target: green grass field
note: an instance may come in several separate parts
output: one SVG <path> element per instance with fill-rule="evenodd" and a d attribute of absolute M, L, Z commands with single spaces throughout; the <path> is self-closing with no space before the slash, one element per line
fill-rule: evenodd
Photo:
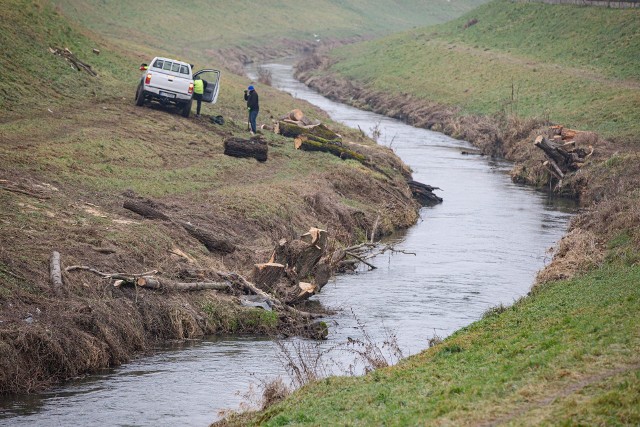
<path fill-rule="evenodd" d="M 500 112 L 527 117 L 543 117 L 570 127 L 599 132 L 605 137 L 636 141 L 640 128 L 640 54 L 640 11 L 510 2 L 505 0 L 494 1 L 445 24 L 418 29 L 381 39 L 336 49 L 330 53 L 336 62 L 329 71 L 359 82 L 367 87 L 389 94 L 411 94 L 421 99 L 464 108 L 463 113 L 491 115 Z M 477 23 L 465 29 L 465 23 L 477 18 Z"/>
<path fill-rule="evenodd" d="M 188 5 L 171 0 L 156 1 L 152 7 L 145 3 L 129 2 L 109 3 L 98 0 L 54 0 L 66 14 L 88 27 L 134 51 L 171 53 L 193 58 L 203 52 L 224 48 L 251 48 L 277 46 L 285 39 L 305 42 L 319 40 L 375 36 L 418 26 L 422 26 L 446 21 L 474 8 L 486 0 L 467 0 L 451 2 L 445 0 L 375 1 L 353 0 L 337 2 L 328 0 L 287 2 L 272 0 L 257 2 L 248 0 L 210 3 L 204 0 L 191 1 Z"/>
<path fill-rule="evenodd" d="M 640 343 L 640 316 L 629 315 L 640 311 L 640 267 L 621 264 L 611 264 L 584 276 L 567 282 L 558 282 L 537 288 L 532 296 L 521 300 L 511 307 L 490 312 L 481 320 L 457 332 L 443 342 L 390 368 L 380 369 L 359 378 L 329 378 L 305 387 L 283 402 L 259 414 L 237 420 L 239 425 L 259 424 L 269 426 L 317 425 L 390 426 L 425 425 L 477 425 L 482 423 L 505 425 L 637 425 L 640 421 L 640 357 L 636 354 Z"/>

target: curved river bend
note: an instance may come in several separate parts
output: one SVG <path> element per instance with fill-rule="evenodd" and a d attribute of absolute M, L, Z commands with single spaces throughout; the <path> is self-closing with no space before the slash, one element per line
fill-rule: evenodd
<path fill-rule="evenodd" d="M 412 127 L 395 120 L 330 101 L 293 79 L 290 63 L 264 64 L 272 73 L 273 85 L 322 108 L 335 120 L 369 133 L 376 127 L 382 132 L 378 142 L 389 145 L 414 170 L 414 180 L 443 188 L 444 204 L 423 209 L 421 222 L 397 238 L 396 248 L 415 253 L 378 256 L 372 261 L 379 269 L 340 277 L 326 286 L 316 298 L 328 307 L 341 309 L 330 320 L 330 336 L 321 349 L 327 349 L 361 333 L 359 324 L 363 324 L 373 341 L 381 343 L 391 330 L 406 357 L 428 347 L 428 340 L 435 335 L 444 337 L 480 318 L 486 310 L 499 304 L 510 304 L 528 292 L 536 273 L 547 260 L 547 251 L 564 233 L 574 206 L 511 182 L 507 173 L 510 164 L 460 154 L 471 145 L 438 133 Z M 204 426 L 218 418 L 220 410 L 235 409 L 246 400 L 245 393 L 261 381 L 284 374 L 278 350 L 271 341 L 256 338 L 224 339 L 220 338 L 189 343 L 166 349 L 100 375 L 94 375 L 42 394 L 0 401 L 0 425 L 23 426 L 85 425 L 116 426 L 150 425 L 157 426 Z M 330 357 L 344 367 L 351 363 L 350 355 L 333 353 Z"/>

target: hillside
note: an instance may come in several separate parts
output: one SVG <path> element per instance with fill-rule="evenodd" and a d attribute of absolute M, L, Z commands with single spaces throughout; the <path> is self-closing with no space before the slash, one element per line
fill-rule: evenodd
<path fill-rule="evenodd" d="M 193 58 L 203 54 L 207 56 L 216 55 L 216 60 L 221 62 L 295 53 L 298 48 L 312 46 L 330 41 L 367 38 L 414 27 L 444 22 L 474 8 L 486 0 L 463 0 L 452 2 L 446 0 L 376 1 L 349 0 L 338 2 L 329 0 L 286 2 L 280 0 L 220 2 L 211 3 L 204 0 L 191 1 L 186 8 L 182 3 L 166 0 L 155 2 L 152 8 L 143 3 L 130 2 L 108 3 L 98 0 L 54 0 L 65 15 L 119 44 L 122 48 L 134 53 L 171 53 Z"/>
<path fill-rule="evenodd" d="M 376 159 L 374 168 L 327 154 L 296 151 L 290 140 L 270 132 L 262 135 L 269 147 L 269 160 L 263 163 L 223 156 L 223 140 L 231 136 L 246 137 L 246 107 L 241 94 L 250 81 L 223 69 L 221 94 L 215 106 L 204 105 L 203 117 L 184 119 L 171 108 L 135 106 L 133 100 L 141 60 L 148 61 L 154 48 L 140 41 L 141 51 L 125 49 L 123 43 L 68 18 L 60 7 L 46 0 L 8 0 L 1 9 L 0 106 L 0 307 L 0 393 L 32 392 L 53 383 L 127 361 L 164 340 L 202 337 L 208 334 L 269 333 L 307 323 L 303 318 L 241 306 L 236 292 L 207 291 L 190 293 L 141 291 L 128 286 L 114 287 L 109 280 L 83 271 L 62 272 L 64 288 L 58 291 L 50 285 L 49 262 L 52 251 L 60 251 L 63 269 L 73 265 L 88 266 L 100 272 L 133 274 L 155 270 L 166 280 L 218 280 L 217 272 L 250 273 L 254 262 L 265 262 L 280 238 L 294 239 L 314 225 L 328 230 L 331 244 L 339 247 L 369 235 L 375 220 L 379 234 L 412 225 L 417 218 L 417 207 L 406 184 L 407 169 L 389 150 L 378 146 L 358 133 L 331 123 L 321 111 L 257 82 L 262 101 L 259 123 L 267 123 L 294 108 L 301 108 L 310 118 L 319 119 L 351 141 L 365 145 Z M 188 222 L 236 245 L 232 255 L 208 249 L 186 231 L 179 223 Z M 172 221 L 148 220 L 123 208 L 124 201 L 143 201 L 168 215 Z M 97 77 L 76 69 L 61 56 L 51 53 L 54 48 L 66 49 L 91 66 Z M 211 64 L 212 59 L 204 54 L 187 59 L 198 64 Z M 209 119 L 220 114 L 226 119 L 224 125 L 213 124 Z M 166 44 L 164 50 L 177 54 L 184 51 Z M 395 194 L 393 203 L 384 202 L 390 193 Z"/>
<path fill-rule="evenodd" d="M 540 117 L 573 128 L 597 132 L 603 136 L 621 141 L 637 140 L 640 124 L 640 39 L 640 11 L 516 2 L 498 0 L 481 6 L 477 9 L 445 24 L 413 30 L 378 40 L 347 46 L 331 51 L 327 72 L 346 79 L 368 91 L 378 92 L 389 97 L 402 94 L 417 102 L 435 103 L 460 109 L 458 114 L 513 114 L 523 118 Z"/>

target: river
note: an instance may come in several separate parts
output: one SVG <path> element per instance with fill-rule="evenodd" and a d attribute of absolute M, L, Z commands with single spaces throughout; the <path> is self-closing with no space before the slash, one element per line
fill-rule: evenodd
<path fill-rule="evenodd" d="M 575 207 L 573 203 L 512 183 L 508 175 L 508 163 L 460 153 L 471 148 L 470 144 L 430 131 L 412 127 L 395 120 L 330 101 L 293 79 L 291 63 L 283 62 L 263 65 L 271 71 L 274 86 L 322 108 L 335 120 L 370 133 L 375 129 L 380 131 L 379 143 L 389 145 L 413 170 L 414 180 L 442 188 L 443 204 L 422 209 L 419 224 L 392 238 L 397 248 L 408 253 L 387 253 L 372 259 L 378 269 L 340 277 L 331 281 L 315 299 L 338 311 L 327 319 L 330 326 L 329 340 L 318 345 L 301 342 L 315 351 L 328 352 L 323 362 L 328 372 L 338 372 L 353 364 L 353 354 L 329 349 L 352 338 L 364 340 L 363 329 L 371 341 L 380 344 L 391 334 L 404 355 L 414 354 L 428 347 L 428 340 L 435 336 L 444 337 L 480 318 L 485 311 L 499 304 L 509 305 L 528 292 L 536 274 L 549 259 L 548 250 L 564 233 Z M 268 339 L 247 338 L 219 338 L 176 344 L 122 366 L 37 395 L 0 400 L 0 425 L 23 426 L 91 425 L 110 426 L 205 426 L 221 416 L 221 411 L 238 408 L 261 382 L 286 374 L 278 347 Z M 261 99 L 264 108 L 269 99 Z"/>

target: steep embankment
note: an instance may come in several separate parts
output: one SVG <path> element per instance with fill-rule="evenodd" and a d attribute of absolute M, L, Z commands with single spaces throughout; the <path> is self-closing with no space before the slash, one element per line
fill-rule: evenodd
<path fill-rule="evenodd" d="M 639 21 L 639 12 L 497 1 L 483 7 L 452 23 L 357 46 L 350 46 L 310 58 L 300 74 L 309 84 L 334 97 L 479 143 L 485 151 L 520 161 L 516 171 L 536 183 L 547 183 L 551 177 L 538 166 L 543 158 L 530 147 L 534 134 L 547 132 L 546 121 L 534 117 L 545 110 L 549 120 L 605 134 L 608 142 L 589 132 L 577 143 L 593 145 L 597 153 L 579 171 L 568 175 L 563 183 L 553 182 L 557 191 L 572 185 L 588 208 L 577 216 L 530 295 L 511 306 L 492 309 L 479 321 L 425 351 L 390 368 L 377 370 L 360 378 L 330 378 L 307 386 L 265 410 L 225 421 L 230 425 L 423 425 L 541 425 L 635 425 L 640 423 L 640 318 L 640 184 L 638 145 L 638 65 Z"/>
<path fill-rule="evenodd" d="M 139 76 L 138 63 L 150 60 L 150 37 L 143 27 L 131 39 L 144 49 L 130 51 L 122 47 L 127 38 L 121 32 L 117 42 L 68 20 L 48 1 L 9 0 L 2 7 L 0 74 L 0 138 L 0 393 L 33 391 L 55 382 L 129 360 L 132 355 L 150 348 L 157 340 L 189 338 L 214 333 L 271 333 L 291 323 L 291 316 L 240 306 L 236 293 L 209 291 L 192 293 L 160 292 L 113 286 L 111 281 L 83 271 L 63 273 L 64 288 L 55 292 L 49 282 L 49 258 L 52 250 L 62 253 L 62 266 L 85 265 L 106 273 L 139 273 L 157 269 L 161 277 L 178 281 L 219 280 L 214 271 L 249 272 L 254 262 L 266 262 L 276 241 L 284 237 L 291 239 L 314 225 L 328 230 L 335 248 L 368 235 L 376 221 L 379 234 L 410 225 L 417 219 L 417 208 L 406 185 L 404 165 L 388 150 L 377 146 L 362 136 L 328 122 L 347 139 L 367 145 L 377 160 L 376 170 L 326 154 L 295 151 L 290 141 L 274 134 L 264 136 L 269 145 L 269 160 L 264 163 L 224 156 L 222 144 L 227 136 L 246 136 L 245 107 L 241 92 L 249 81 L 223 70 L 221 95 L 216 106 L 205 105 L 203 118 L 184 119 L 169 108 L 133 106 L 133 97 Z M 268 122 L 298 106 L 310 117 L 328 121 L 322 112 L 265 86 L 257 85 L 263 101 L 259 120 Z M 178 224 L 186 220 L 235 245 L 235 253 L 210 252 Z M 146 200 L 174 221 L 144 219 L 123 208 L 125 200 Z M 50 48 L 67 48 L 81 60 L 91 65 L 97 76 L 78 70 Z M 165 36 L 162 47 L 163 53 L 189 52 L 187 46 L 171 48 Z M 191 62 L 207 65 L 213 60 L 201 52 Z M 220 114 L 226 119 L 224 126 L 213 124 L 208 117 Z M 157 26 L 169 28 L 169 12 Z M 225 36 L 206 26 L 210 38 Z M 138 14 L 159 10 L 149 5 Z"/>

